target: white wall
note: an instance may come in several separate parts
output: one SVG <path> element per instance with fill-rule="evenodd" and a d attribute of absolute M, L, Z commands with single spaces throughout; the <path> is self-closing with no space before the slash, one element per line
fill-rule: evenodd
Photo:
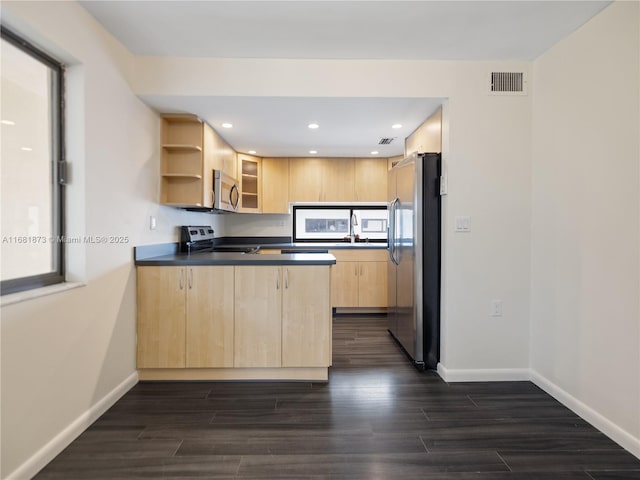
<path fill-rule="evenodd" d="M 216 217 L 204 214 L 186 213 L 157 205 L 159 182 L 159 117 L 136 98 L 125 80 L 134 62 L 132 56 L 100 27 L 79 5 L 71 2 L 12 2 L 2 1 L 3 22 L 68 63 L 68 158 L 72 165 L 72 184 L 68 190 L 69 234 L 129 236 L 129 243 L 120 245 L 74 245 L 70 250 L 70 278 L 87 283 L 83 287 L 2 307 L 1 337 L 2 479 L 13 473 L 19 478 L 28 478 L 69 440 L 91 421 L 91 414 L 108 405 L 109 395 L 120 385 L 125 388 L 135 381 L 135 275 L 132 260 L 133 245 L 177 241 L 176 225 L 184 223 L 213 223 L 218 233 L 223 234 L 221 221 Z M 158 230 L 149 231 L 149 215 L 158 216 Z"/>
<path fill-rule="evenodd" d="M 443 199 L 443 263 L 446 274 L 443 280 L 443 314 L 442 363 L 449 378 L 526 378 L 528 374 L 529 348 L 531 117 L 531 96 L 489 96 L 487 83 L 490 70 L 529 72 L 530 64 L 526 62 L 457 62 L 435 61 L 220 59 L 198 58 L 137 57 L 134 90 L 143 95 L 205 95 L 351 97 L 429 97 L 448 98 L 444 111 L 445 125 L 443 151 L 445 167 L 449 175 L 449 195 Z M 472 232 L 462 234 L 453 232 L 454 218 L 459 215 L 471 215 Z M 491 299 L 504 300 L 504 317 L 490 317 Z M 234 218 L 230 231 L 240 232 L 240 219 Z"/>
<path fill-rule="evenodd" d="M 572 35 L 549 50 L 534 62 L 532 251 L 531 366 L 538 382 L 555 393 L 640 457 L 640 157 L 639 34 L 640 14 L 638 2 L 616 2 Z"/>

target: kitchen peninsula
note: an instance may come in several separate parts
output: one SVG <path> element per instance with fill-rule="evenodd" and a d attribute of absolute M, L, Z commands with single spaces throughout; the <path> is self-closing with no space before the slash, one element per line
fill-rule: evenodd
<path fill-rule="evenodd" d="M 219 252 L 179 253 L 174 245 L 136 248 L 138 322 L 137 363 L 140 380 L 291 380 L 326 381 L 331 360 L 331 331 L 330 268 L 336 261 L 334 255 L 321 253 L 253 254 Z"/>

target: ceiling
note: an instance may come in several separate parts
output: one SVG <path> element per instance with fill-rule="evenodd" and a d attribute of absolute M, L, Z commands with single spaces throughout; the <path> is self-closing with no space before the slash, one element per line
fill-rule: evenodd
<path fill-rule="evenodd" d="M 81 5 L 134 54 L 160 56 L 250 58 L 469 60 L 533 60 L 611 3 L 604 1 L 204 1 L 80 1 Z M 402 154 L 402 140 L 426 119 L 441 103 L 441 98 L 343 98 L 142 96 L 143 100 L 160 112 L 192 112 L 206 120 L 238 151 L 256 150 L 260 156 L 308 156 L 311 148 L 323 156 L 369 156 L 374 149 L 382 156 Z M 377 142 L 382 136 L 397 137 L 389 146 L 378 146 Z M 312 121 L 321 125 L 319 129 L 311 132 L 306 125 Z M 230 122 L 235 126 L 228 130 L 219 128 L 220 122 Z M 390 128 L 393 123 L 402 123 L 403 129 L 394 130 Z"/>

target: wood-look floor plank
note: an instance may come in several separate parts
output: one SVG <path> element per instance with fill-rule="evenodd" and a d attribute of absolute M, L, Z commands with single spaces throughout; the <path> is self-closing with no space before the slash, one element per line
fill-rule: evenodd
<path fill-rule="evenodd" d="M 37 475 L 36 479 L 120 479 L 157 478 L 178 480 L 193 479 L 304 479 L 359 480 L 398 478 L 406 480 L 640 480 L 640 461 L 624 450 L 530 382 L 445 383 L 435 372 L 418 372 L 389 335 L 384 316 L 347 316 L 334 318 L 333 340 L 334 356 L 328 382 L 140 382 Z"/>

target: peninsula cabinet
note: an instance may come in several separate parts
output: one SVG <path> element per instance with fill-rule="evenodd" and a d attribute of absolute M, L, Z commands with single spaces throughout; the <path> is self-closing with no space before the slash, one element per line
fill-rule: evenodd
<path fill-rule="evenodd" d="M 331 291 L 331 301 L 332 307 L 340 308 L 344 307 L 375 308 L 387 307 L 387 251 L 383 249 L 359 249 L 343 249 L 330 251 L 336 258 L 336 265 L 332 266 Z"/>
<path fill-rule="evenodd" d="M 328 379 L 328 368 L 331 364 L 331 340 L 330 265 L 266 265 L 167 266 L 137 266 L 137 363 L 139 378 L 143 380 L 296 380 L 320 381 Z"/>
<path fill-rule="evenodd" d="M 330 271 L 328 266 L 237 266 L 235 281 L 235 344 L 234 367 L 328 367 L 331 363 L 331 316 L 330 293 Z"/>
<path fill-rule="evenodd" d="M 233 288 L 234 266 L 137 267 L 138 340 L 137 361 L 138 368 L 172 368 L 233 367 Z"/>

